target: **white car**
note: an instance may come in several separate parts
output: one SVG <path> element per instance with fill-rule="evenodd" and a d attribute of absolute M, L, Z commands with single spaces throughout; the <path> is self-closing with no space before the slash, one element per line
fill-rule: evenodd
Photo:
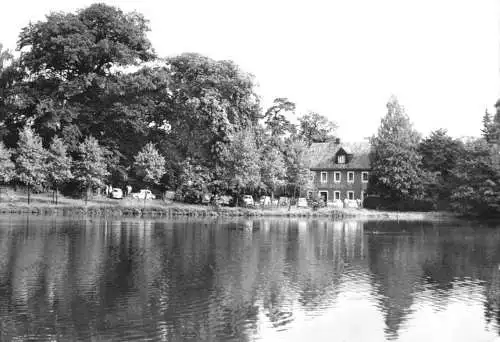
<path fill-rule="evenodd" d="M 252 196 L 250 195 L 243 195 L 243 196 L 242 200 L 245 205 L 248 206 L 253 206 L 254 204 L 254 200 Z"/>
<path fill-rule="evenodd" d="M 123 191 L 119 188 L 113 188 L 110 195 L 112 197 L 110 198 L 118 199 L 122 199 L 123 197 Z"/>
<path fill-rule="evenodd" d="M 305 198 L 299 198 L 297 202 L 297 207 L 308 207 L 307 199 Z"/>
<path fill-rule="evenodd" d="M 136 199 L 140 199 L 144 200 L 144 199 L 148 200 L 157 198 L 154 196 L 150 190 L 142 189 L 140 191 L 136 193 L 132 193 L 132 197 Z"/>

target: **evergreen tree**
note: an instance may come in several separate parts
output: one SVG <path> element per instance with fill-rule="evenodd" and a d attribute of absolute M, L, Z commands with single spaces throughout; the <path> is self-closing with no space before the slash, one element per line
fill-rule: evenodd
<path fill-rule="evenodd" d="M 104 185 L 104 179 L 109 173 L 107 169 L 107 165 L 105 159 L 105 151 L 94 137 L 88 136 L 83 142 L 79 144 L 78 153 L 78 158 L 75 160 L 73 173 L 75 178 L 86 191 L 86 201 L 88 201 L 89 194 L 93 189 Z"/>
<path fill-rule="evenodd" d="M 52 187 L 54 191 L 55 203 L 58 204 L 58 192 L 59 186 L 63 184 L 72 178 L 71 168 L 72 166 L 72 159 L 67 152 L 67 148 L 61 139 L 55 136 L 52 140 L 49 150 L 47 165 L 47 172 L 48 180 Z"/>
<path fill-rule="evenodd" d="M 149 183 L 158 184 L 161 178 L 165 173 L 165 159 L 158 151 L 152 143 L 148 143 L 144 147 L 135 157 L 134 166 L 136 173 L 144 182 Z"/>
<path fill-rule="evenodd" d="M 487 142 L 491 141 L 493 137 L 493 131 L 492 133 L 493 128 L 492 123 L 492 118 L 490 114 L 486 109 L 483 118 L 483 127 L 481 130 L 483 136 Z"/>
<path fill-rule="evenodd" d="M 264 114 L 265 121 L 265 125 L 267 129 L 273 137 L 279 137 L 287 133 L 292 133 L 295 131 L 295 127 L 286 116 L 286 113 L 293 114 L 295 113 L 296 106 L 294 102 L 292 102 L 286 98 L 276 98 L 273 102 L 272 106 L 268 108 Z"/>
<path fill-rule="evenodd" d="M 33 131 L 29 125 L 26 125 L 22 130 L 19 135 L 16 163 L 16 177 L 19 182 L 27 186 L 28 194 L 28 205 L 30 202 L 30 197 L 32 189 L 41 190 L 47 179 L 46 164 L 47 156 L 47 152 L 43 147 L 41 138 Z"/>
<path fill-rule="evenodd" d="M 394 203 L 400 201 L 409 201 L 423 199 L 425 186 L 430 179 L 430 174 L 422 170 L 422 159 L 418 151 L 419 135 L 412 125 L 405 111 L 396 98 L 392 97 L 387 105 L 387 114 L 382 119 L 377 135 L 371 138 L 372 149 L 370 157 L 372 169 L 372 176 L 370 192 L 378 194 L 383 198 Z"/>

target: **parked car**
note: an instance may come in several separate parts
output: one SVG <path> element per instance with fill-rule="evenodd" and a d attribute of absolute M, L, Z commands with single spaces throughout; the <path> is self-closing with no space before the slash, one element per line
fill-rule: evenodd
<path fill-rule="evenodd" d="M 233 197 L 228 195 L 221 195 L 223 196 L 219 196 L 216 200 L 217 200 L 219 205 L 228 206 L 230 206 L 231 205 L 233 201 Z"/>
<path fill-rule="evenodd" d="M 254 200 L 252 196 L 250 195 L 243 195 L 242 200 L 243 203 L 247 206 L 254 206 Z"/>
<path fill-rule="evenodd" d="M 132 197 L 136 199 L 144 199 L 148 200 L 157 198 L 156 197 L 150 190 L 142 189 L 140 191 L 136 193 L 132 193 Z"/>
<path fill-rule="evenodd" d="M 282 197 L 279 198 L 279 206 L 288 206 L 290 203 L 290 198 L 282 196 Z"/>
<path fill-rule="evenodd" d="M 123 193 L 122 189 L 118 188 L 113 188 L 111 192 L 110 197 L 116 199 L 122 199 L 123 197 Z"/>
<path fill-rule="evenodd" d="M 308 207 L 307 199 L 305 198 L 298 198 L 297 205 L 297 207 Z"/>
<path fill-rule="evenodd" d="M 260 205 L 263 206 L 267 206 L 271 205 L 271 197 L 269 196 L 261 196 L 260 201 Z"/>
<path fill-rule="evenodd" d="M 204 193 L 201 197 L 201 203 L 204 204 L 209 204 L 212 200 L 213 194 L 209 193 Z"/>

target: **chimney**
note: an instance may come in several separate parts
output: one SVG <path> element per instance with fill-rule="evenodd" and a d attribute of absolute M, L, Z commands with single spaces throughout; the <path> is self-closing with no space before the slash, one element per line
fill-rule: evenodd
<path fill-rule="evenodd" d="M 340 138 L 335 138 L 335 144 L 339 145 L 340 143 Z"/>

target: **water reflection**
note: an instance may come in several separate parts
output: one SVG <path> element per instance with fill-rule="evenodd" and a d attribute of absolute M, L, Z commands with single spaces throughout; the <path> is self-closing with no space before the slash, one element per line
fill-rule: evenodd
<path fill-rule="evenodd" d="M 387 340 L 492 341 L 500 335 L 500 231 L 490 228 L 441 224 L 388 222 L 376 223 L 293 220 L 186 221 L 116 220 L 74 220 L 47 218 L 2 217 L 0 224 L 0 340 L 64 341 L 69 340 L 247 341 L 260 340 L 302 341 L 306 339 L 352 341 L 383 341 Z"/>

